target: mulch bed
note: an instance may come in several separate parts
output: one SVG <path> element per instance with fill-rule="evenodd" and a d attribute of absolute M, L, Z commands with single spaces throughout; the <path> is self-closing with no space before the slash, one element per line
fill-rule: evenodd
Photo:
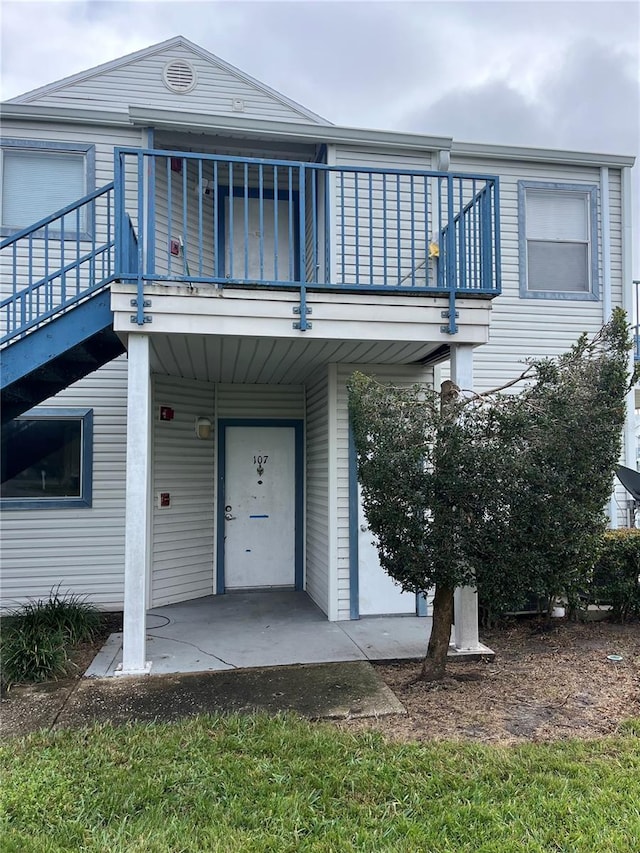
<path fill-rule="evenodd" d="M 438 683 L 415 682 L 421 666 L 415 663 L 378 664 L 376 669 L 407 709 L 407 716 L 348 722 L 340 725 L 353 730 L 378 729 L 391 739 L 404 741 L 461 740 L 507 745 L 528 741 L 541 742 L 570 738 L 590 738 L 615 733 L 621 722 L 631 717 L 640 717 L 640 624 L 618 625 L 601 622 L 583 624 L 554 619 L 550 624 L 536 619 L 519 620 L 499 631 L 482 632 L 482 640 L 496 652 L 495 659 L 472 662 L 453 662 L 448 665 L 448 678 Z M 610 653 L 623 656 L 620 662 L 608 660 Z"/>

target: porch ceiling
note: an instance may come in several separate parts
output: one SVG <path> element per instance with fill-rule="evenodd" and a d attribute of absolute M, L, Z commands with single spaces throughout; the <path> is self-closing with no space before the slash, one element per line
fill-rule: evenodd
<path fill-rule="evenodd" d="M 203 335 L 155 334 L 151 336 L 151 370 L 156 373 L 209 382 L 267 384 L 302 384 L 320 367 L 329 363 L 392 364 L 407 364 L 421 360 L 427 360 L 438 352 L 440 357 L 446 357 L 439 343 L 419 343 L 387 342 L 262 338 Z"/>

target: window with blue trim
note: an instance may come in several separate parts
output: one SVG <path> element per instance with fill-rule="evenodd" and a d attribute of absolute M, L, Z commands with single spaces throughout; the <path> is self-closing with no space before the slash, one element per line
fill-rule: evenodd
<path fill-rule="evenodd" d="M 81 198 L 95 188 L 95 146 L 89 145 L 28 140 L 2 139 L 0 143 L 2 152 L 2 188 L 1 227 L 3 235 L 7 235 L 37 222 Z M 78 211 L 70 214 L 64 218 L 65 238 L 74 239 L 79 236 L 90 238 L 90 224 L 87 220 L 89 209 L 85 206 Z"/>
<path fill-rule="evenodd" d="M 520 181 L 519 186 L 519 217 L 520 291 L 522 297 L 565 299 L 597 299 L 599 295 L 597 257 L 597 190 L 596 186 Z"/>
<path fill-rule="evenodd" d="M 1 444 L 0 506 L 4 509 L 91 507 L 92 498 L 93 413 L 91 409 L 44 409 L 35 409 L 3 426 Z"/>

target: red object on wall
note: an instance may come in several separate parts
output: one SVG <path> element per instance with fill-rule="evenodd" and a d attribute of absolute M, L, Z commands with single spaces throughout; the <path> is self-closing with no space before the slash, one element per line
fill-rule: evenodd
<path fill-rule="evenodd" d="M 170 421 L 174 419 L 175 414 L 174 409 L 168 406 L 160 406 L 159 417 L 160 421 Z"/>
<path fill-rule="evenodd" d="M 178 240 L 172 239 L 170 241 L 170 254 L 177 257 L 180 253 L 180 244 Z"/>
<path fill-rule="evenodd" d="M 162 492 L 160 495 L 160 507 L 170 507 L 170 493 L 166 492 Z"/>

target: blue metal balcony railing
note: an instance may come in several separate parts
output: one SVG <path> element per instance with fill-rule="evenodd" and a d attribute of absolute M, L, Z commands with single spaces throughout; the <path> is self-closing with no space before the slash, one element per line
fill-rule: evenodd
<path fill-rule="evenodd" d="M 0 263 L 5 279 L 11 281 L 12 294 L 0 302 L 1 345 L 7 343 L 74 305 L 104 287 L 115 278 L 114 247 L 114 183 L 112 182 L 32 225 L 17 232 L 0 242 Z"/>
<path fill-rule="evenodd" d="M 144 323 L 143 296 L 145 282 L 180 281 L 224 287 L 265 287 L 296 290 L 300 295 L 300 329 L 307 328 L 306 291 L 328 289 L 340 291 L 438 294 L 450 296 L 448 332 L 455 333 L 455 296 L 496 296 L 500 291 L 500 248 L 498 179 L 493 176 L 426 171 L 340 166 L 283 160 L 268 160 L 168 151 L 121 148 L 115 151 L 116 267 L 117 277 L 138 283 L 137 322 Z M 125 264 L 126 248 L 121 238 L 129 215 L 138 235 L 137 264 Z"/>
<path fill-rule="evenodd" d="M 375 169 L 300 162 L 227 157 L 167 151 L 116 149 L 114 181 L 0 242 L 0 263 L 13 292 L 0 303 L 1 344 L 6 344 L 118 279 L 137 283 L 135 323 L 144 324 L 144 289 L 146 282 L 181 281 L 225 287 L 260 287 L 296 290 L 299 296 L 297 328 L 308 329 L 306 290 L 449 295 L 447 332 L 456 333 L 455 296 L 496 296 L 500 291 L 500 252 L 498 179 L 491 176 L 394 169 Z"/>

